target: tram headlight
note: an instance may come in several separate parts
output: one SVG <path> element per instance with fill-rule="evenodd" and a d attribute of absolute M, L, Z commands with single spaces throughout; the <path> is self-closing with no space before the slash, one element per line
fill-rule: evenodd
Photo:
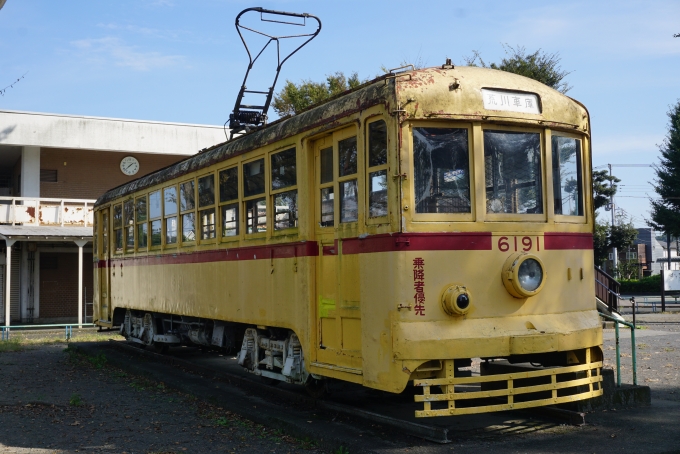
<path fill-rule="evenodd" d="M 524 253 L 518 253 L 510 256 L 506 261 L 503 267 L 502 277 L 504 285 L 510 294 L 518 298 L 524 298 L 536 295 L 542 288 L 545 281 L 545 274 L 544 267 L 540 259 L 535 255 Z"/>

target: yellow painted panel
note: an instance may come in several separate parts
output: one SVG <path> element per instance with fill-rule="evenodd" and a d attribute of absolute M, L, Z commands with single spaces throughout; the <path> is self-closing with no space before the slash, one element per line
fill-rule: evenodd
<path fill-rule="evenodd" d="M 336 318 L 320 318 L 321 328 L 321 345 L 328 349 L 339 349 L 340 345 L 338 337 L 337 322 Z"/>
<path fill-rule="evenodd" d="M 361 320 L 354 318 L 342 318 L 342 349 L 356 351 L 355 355 L 361 356 L 362 343 Z"/>

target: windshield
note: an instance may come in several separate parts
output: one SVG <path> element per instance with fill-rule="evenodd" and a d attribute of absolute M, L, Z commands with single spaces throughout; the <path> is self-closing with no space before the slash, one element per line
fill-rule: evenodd
<path fill-rule="evenodd" d="M 471 213 L 470 195 L 469 162 L 468 130 L 461 128 L 431 128 L 415 127 L 413 133 L 416 213 Z"/>
<path fill-rule="evenodd" d="M 495 213 L 538 214 L 543 213 L 543 202 L 541 176 L 540 147 L 540 135 L 536 133 L 526 133 L 506 131 L 497 131 L 485 130 L 484 135 L 484 142 L 486 197 L 487 213 Z"/>

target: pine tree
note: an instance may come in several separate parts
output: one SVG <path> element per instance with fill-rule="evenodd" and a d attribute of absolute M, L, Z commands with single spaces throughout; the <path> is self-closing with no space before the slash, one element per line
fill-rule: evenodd
<path fill-rule="evenodd" d="M 655 166 L 656 176 L 653 186 L 660 199 L 656 200 L 651 199 L 651 220 L 647 221 L 650 226 L 657 230 L 667 232 L 674 236 L 680 235 L 680 100 L 667 112 L 670 120 L 668 133 L 663 143 L 660 147 L 661 156 L 660 163 Z"/>

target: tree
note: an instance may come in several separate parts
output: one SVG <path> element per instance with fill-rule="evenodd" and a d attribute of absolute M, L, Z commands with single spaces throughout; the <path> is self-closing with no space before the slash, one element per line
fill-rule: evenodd
<path fill-rule="evenodd" d="M 614 225 L 610 227 L 608 239 L 609 247 L 617 248 L 619 250 L 627 249 L 632 245 L 637 237 L 638 233 L 634 226 L 631 223 L 625 224 Z"/>
<path fill-rule="evenodd" d="M 326 81 L 322 83 L 314 82 L 310 80 L 303 80 L 300 84 L 296 84 L 287 79 L 284 86 L 279 93 L 274 96 L 272 106 L 276 113 L 282 117 L 296 114 L 309 107 L 350 89 L 356 88 L 364 82 L 360 80 L 356 72 L 352 73 L 348 78 L 343 72 L 338 71 L 334 74 L 326 76 Z"/>
<path fill-rule="evenodd" d="M 653 184 L 654 189 L 660 198 L 656 200 L 650 199 L 651 209 L 651 220 L 647 221 L 648 225 L 657 230 L 666 232 L 671 235 L 676 236 L 680 235 L 680 99 L 675 106 L 671 107 L 668 113 L 669 121 L 668 133 L 659 149 L 661 153 L 660 163 L 654 166 L 656 174 L 656 178 Z"/>
<path fill-rule="evenodd" d="M 503 45 L 507 57 L 502 59 L 500 63 L 495 63 L 487 64 L 481 57 L 480 52 L 473 50 L 473 57 L 464 57 L 465 62 L 470 66 L 481 66 L 487 68 L 496 69 L 521 75 L 538 81 L 563 93 L 567 93 L 571 88 L 563 79 L 571 72 L 562 70 L 559 64 L 561 59 L 558 53 L 546 53 L 539 49 L 532 53 L 527 54 L 524 46 L 520 46 L 514 47 L 507 44 Z"/>
<path fill-rule="evenodd" d="M 593 238 L 594 246 L 594 260 L 596 265 L 602 265 L 606 261 L 608 257 L 609 243 L 608 239 L 609 235 L 609 225 L 597 221 L 596 219 Z"/>
<path fill-rule="evenodd" d="M 593 171 L 593 193 L 594 211 L 608 204 L 612 196 L 616 194 L 618 188 L 616 183 L 622 181 L 618 178 L 608 174 L 607 170 L 601 170 L 597 171 Z"/>

